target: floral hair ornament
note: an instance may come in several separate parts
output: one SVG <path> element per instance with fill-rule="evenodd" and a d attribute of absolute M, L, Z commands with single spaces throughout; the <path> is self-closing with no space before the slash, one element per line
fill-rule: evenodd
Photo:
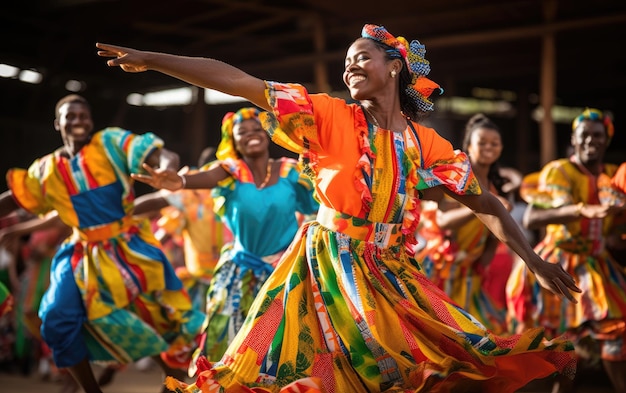
<path fill-rule="evenodd" d="M 365 24 L 362 30 L 362 37 L 372 39 L 389 47 L 387 54 L 392 58 L 398 58 L 403 59 L 412 78 L 411 83 L 407 86 L 406 91 L 407 95 L 415 101 L 419 109 L 423 111 L 433 111 L 433 104 L 429 98 L 436 89 L 440 95 L 444 90 L 436 83 L 426 77 L 430 71 L 430 64 L 424 57 L 426 51 L 425 46 L 415 39 L 409 44 L 404 37 L 395 37 L 391 34 L 382 26 L 370 24 Z"/>
<path fill-rule="evenodd" d="M 608 138 L 607 144 L 610 142 L 614 134 L 614 126 L 612 121 L 610 117 L 599 110 L 594 108 L 586 108 L 583 112 L 574 119 L 572 123 L 572 131 L 574 131 L 582 121 L 587 120 L 595 121 L 600 122 L 605 126 Z"/>
<path fill-rule="evenodd" d="M 260 112 L 257 108 L 249 107 L 239 109 L 237 112 L 230 112 L 226 113 L 222 120 L 221 133 L 221 139 L 216 152 L 216 157 L 220 160 L 224 160 L 228 158 L 238 159 L 239 155 L 235 147 L 233 136 L 233 130 L 235 125 L 239 124 L 245 120 L 253 119 L 258 120 Z"/>

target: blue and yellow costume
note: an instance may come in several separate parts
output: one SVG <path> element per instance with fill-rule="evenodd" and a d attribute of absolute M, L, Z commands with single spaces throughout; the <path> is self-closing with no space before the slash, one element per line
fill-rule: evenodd
<path fill-rule="evenodd" d="M 164 353 L 164 359 L 181 355 L 189 348 L 200 328 L 203 315 L 191 309 L 191 302 L 154 236 L 147 221 L 136 221 L 132 215 L 134 195 L 131 173 L 140 172 L 142 164 L 151 153 L 164 143 L 152 133 L 139 135 L 117 128 L 108 128 L 93 134 L 90 142 L 71 158 L 64 157 L 59 150 L 34 161 L 28 170 L 12 168 L 7 175 L 8 184 L 18 204 L 30 212 L 41 215 L 55 209 L 64 223 L 73 228 L 73 234 L 61 245 L 52 262 L 50 285 L 44 296 L 39 311 L 42 322 L 41 335 L 53 351 L 55 364 L 60 367 L 71 367 L 87 357 L 90 361 L 129 363 L 144 357 Z"/>

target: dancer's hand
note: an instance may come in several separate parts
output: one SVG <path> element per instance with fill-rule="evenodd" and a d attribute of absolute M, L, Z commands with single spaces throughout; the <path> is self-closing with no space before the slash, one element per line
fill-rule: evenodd
<path fill-rule="evenodd" d="M 183 181 L 180 175 L 175 171 L 171 169 L 155 169 L 144 163 L 142 167 L 146 170 L 147 174 L 139 174 L 135 173 L 131 174 L 131 177 L 136 180 L 144 183 L 158 189 L 165 189 L 173 191 L 183 188 Z"/>
<path fill-rule="evenodd" d="M 120 66 L 124 71 L 133 73 L 147 71 L 148 67 L 145 60 L 145 55 L 150 53 L 142 51 L 124 47 L 100 43 L 96 43 L 96 47 L 103 50 L 98 51 L 97 54 L 102 57 L 112 57 L 116 59 L 106 61 L 108 66 Z"/>
<path fill-rule="evenodd" d="M 573 277 L 564 270 L 561 265 L 547 262 L 542 259 L 536 254 L 536 258 L 529 263 L 527 260 L 527 265 L 534 274 L 537 280 L 542 287 L 549 290 L 563 299 L 563 297 L 574 303 L 578 303 L 572 292 L 581 293 L 582 291 L 577 286 Z"/>

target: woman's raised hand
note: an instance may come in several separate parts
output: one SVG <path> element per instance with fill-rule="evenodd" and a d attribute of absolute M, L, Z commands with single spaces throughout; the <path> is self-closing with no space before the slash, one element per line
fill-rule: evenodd
<path fill-rule="evenodd" d="M 171 191 L 175 191 L 183 187 L 183 181 L 180 175 L 175 171 L 171 169 L 155 169 L 144 163 L 142 167 L 146 170 L 147 174 L 139 174 L 135 173 L 131 174 L 131 177 L 136 180 L 144 183 L 158 189 L 166 189 Z"/>
<path fill-rule="evenodd" d="M 97 54 L 102 57 L 110 57 L 115 58 L 107 61 L 107 66 L 118 66 L 127 72 L 141 72 L 149 70 L 143 55 L 150 53 L 129 48 L 101 43 L 96 43 L 96 47 L 100 49 Z"/>

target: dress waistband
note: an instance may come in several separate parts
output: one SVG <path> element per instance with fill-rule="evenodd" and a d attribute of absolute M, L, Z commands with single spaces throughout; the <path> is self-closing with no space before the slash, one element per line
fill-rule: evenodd
<path fill-rule="evenodd" d="M 121 234 L 129 231 L 136 223 L 132 216 L 125 216 L 120 220 L 100 226 L 92 228 L 82 229 L 74 228 L 74 232 L 73 236 L 83 241 L 94 242 L 99 242 L 116 237 Z"/>
<path fill-rule="evenodd" d="M 336 232 L 342 233 L 356 239 L 374 243 L 378 246 L 384 248 L 393 245 L 402 243 L 404 239 L 401 229 L 402 224 L 372 222 L 343 213 L 323 205 L 320 205 L 317 216 L 317 220 L 320 224 L 329 229 Z"/>

